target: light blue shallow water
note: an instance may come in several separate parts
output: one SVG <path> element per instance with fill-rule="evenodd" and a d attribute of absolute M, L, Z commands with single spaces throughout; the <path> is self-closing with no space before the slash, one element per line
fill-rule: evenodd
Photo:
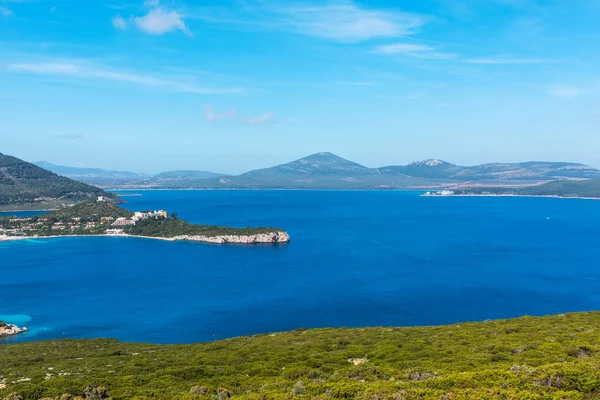
<path fill-rule="evenodd" d="M 115 238 L 76 238 L 0 243 L 0 320 L 28 325 L 33 331 L 11 340 L 36 340 L 60 338 L 112 337 L 127 341 L 183 343 L 308 327 L 423 325 L 600 309 L 600 201 L 523 198 L 424 198 L 413 192 L 155 191 L 127 199 L 131 210 L 163 208 L 191 222 L 237 226 L 275 226 L 285 228 L 294 240 L 287 246 L 225 246 Z"/>

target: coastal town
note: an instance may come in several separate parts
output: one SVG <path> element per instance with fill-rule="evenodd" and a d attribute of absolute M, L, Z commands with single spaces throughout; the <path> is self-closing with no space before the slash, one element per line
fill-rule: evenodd
<path fill-rule="evenodd" d="M 145 220 L 165 220 L 169 218 L 167 211 L 163 210 L 154 211 L 150 210 L 135 212 L 129 212 L 120 208 L 118 213 L 114 213 L 116 208 L 104 205 L 113 205 L 100 195 L 96 202 L 96 206 L 79 214 L 59 211 L 45 215 L 28 217 L 8 217 L 0 218 L 0 238 L 19 237 L 36 237 L 82 235 L 123 235 L 128 227 L 132 227 Z"/>

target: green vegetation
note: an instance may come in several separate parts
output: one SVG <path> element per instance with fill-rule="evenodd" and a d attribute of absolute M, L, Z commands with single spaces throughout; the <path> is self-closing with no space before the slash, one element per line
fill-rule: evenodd
<path fill-rule="evenodd" d="M 140 221 L 134 226 L 128 227 L 125 231 L 129 234 L 138 236 L 170 238 L 178 236 L 205 236 L 210 237 L 230 235 L 237 235 L 241 236 L 275 232 L 282 229 L 268 228 L 233 228 L 203 225 L 195 225 L 179 219 L 170 218 L 168 219 L 151 219 Z"/>
<path fill-rule="evenodd" d="M 11 156 L 0 154 L 0 208 L 37 209 L 54 205 L 77 203 L 94 199 L 98 196 L 105 196 L 116 201 L 117 197 L 98 188 L 63 177 Z"/>
<path fill-rule="evenodd" d="M 485 195 L 483 194 L 502 195 L 544 196 L 580 197 L 600 198 L 600 179 L 591 179 L 589 180 L 567 180 L 555 181 L 540 185 L 514 188 L 506 187 L 499 187 L 471 188 L 454 191 L 455 193 L 463 195 L 470 194 Z"/>
<path fill-rule="evenodd" d="M 0 391 L 0 399 L 16 392 L 26 400 L 59 396 L 65 393 L 81 396 L 88 385 L 107 387 L 115 399 L 224 399 L 230 397 L 244 399 L 560 399 L 600 399 L 600 313 L 594 312 L 536 318 L 528 317 L 512 320 L 459 324 L 441 327 L 300 330 L 272 335 L 263 335 L 189 345 L 158 345 L 123 343 L 113 340 L 68 340 L 15 344 L 0 346 L 0 382 L 4 381 L 7 387 Z"/>

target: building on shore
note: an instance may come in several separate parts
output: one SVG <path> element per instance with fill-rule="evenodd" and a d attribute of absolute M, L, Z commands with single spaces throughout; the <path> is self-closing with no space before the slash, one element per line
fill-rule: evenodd
<path fill-rule="evenodd" d="M 116 221 L 111 224 L 111 226 L 132 226 L 136 225 L 136 221 L 132 220 L 134 219 L 129 219 L 122 217 L 123 218 L 118 218 Z"/>

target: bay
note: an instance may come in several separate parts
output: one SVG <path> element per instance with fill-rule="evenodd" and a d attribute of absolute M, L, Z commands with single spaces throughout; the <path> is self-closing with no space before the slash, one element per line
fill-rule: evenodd
<path fill-rule="evenodd" d="M 272 226 L 287 229 L 293 240 L 288 245 L 235 246 L 118 238 L 70 238 L 0 243 L 0 320 L 26 325 L 32 330 L 9 341 L 108 337 L 128 341 L 163 343 L 187 343 L 302 328 L 430 325 L 600 309 L 600 201 L 542 198 L 420 197 L 418 192 L 380 191 L 143 191 L 140 197 L 126 197 L 130 210 L 159 209 L 177 212 L 180 218 L 196 223 L 233 226 Z"/>

